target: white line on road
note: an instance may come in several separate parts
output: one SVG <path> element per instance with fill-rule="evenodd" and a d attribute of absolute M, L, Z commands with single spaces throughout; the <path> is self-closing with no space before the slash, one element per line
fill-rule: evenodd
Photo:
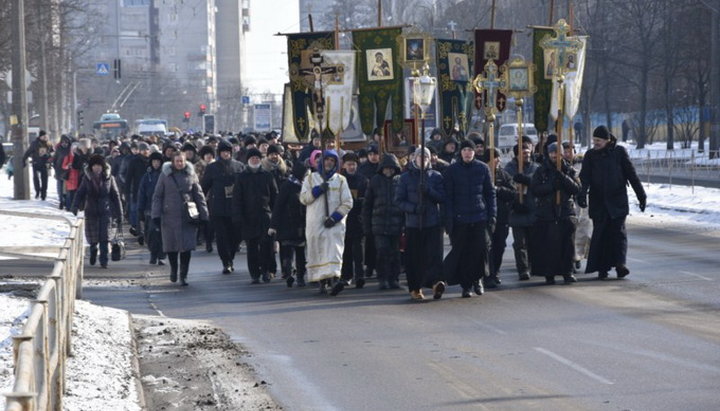
<path fill-rule="evenodd" d="M 550 351 L 540 347 L 534 347 L 535 350 L 552 358 L 563 364 L 568 366 L 573 369 L 601 383 L 609 385 L 613 385 L 614 383 L 598 375 L 575 363 Z"/>
<path fill-rule="evenodd" d="M 698 274 L 686 271 L 680 271 L 680 273 L 695 277 L 708 281 L 713 281 L 713 279 L 708 277 L 703 276 Z"/>

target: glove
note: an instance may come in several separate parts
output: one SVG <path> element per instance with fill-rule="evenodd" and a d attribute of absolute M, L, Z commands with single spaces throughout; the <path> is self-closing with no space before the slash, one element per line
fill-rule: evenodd
<path fill-rule="evenodd" d="M 329 183 L 326 181 L 324 181 L 321 185 L 320 183 L 320 187 L 323 192 L 327 192 L 329 189 Z"/>
<path fill-rule="evenodd" d="M 519 184 L 528 185 L 530 185 L 531 181 L 530 177 L 523 174 L 518 173 L 513 176 L 513 181 Z"/>
<path fill-rule="evenodd" d="M 587 208 L 588 204 L 587 203 L 587 199 L 586 195 L 579 194 L 576 198 L 576 201 L 579 207 L 583 208 Z M 644 210 L 644 207 L 640 208 Z"/>
<path fill-rule="evenodd" d="M 152 219 L 153 223 L 156 227 L 160 227 L 161 225 L 161 218 L 159 217 L 157 217 Z"/>
<path fill-rule="evenodd" d="M 268 236 L 272 237 L 276 234 L 276 230 L 272 228 L 269 228 L 267 232 Z"/>
<path fill-rule="evenodd" d="M 325 228 L 332 228 L 337 222 L 331 217 L 327 217 L 324 222 L 323 224 Z"/>
<path fill-rule="evenodd" d="M 647 198 L 645 197 L 640 197 L 642 198 L 638 198 L 639 203 L 639 207 L 642 213 L 643 212 L 644 212 L 646 208 L 647 202 Z"/>
<path fill-rule="evenodd" d="M 497 218 L 493 217 L 488 221 L 488 229 L 490 233 L 494 233 L 496 226 L 496 219 Z"/>

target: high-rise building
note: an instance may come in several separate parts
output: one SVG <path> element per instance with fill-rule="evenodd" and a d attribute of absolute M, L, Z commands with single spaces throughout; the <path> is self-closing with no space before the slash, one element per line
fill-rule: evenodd
<path fill-rule="evenodd" d="M 219 130 L 239 130 L 242 125 L 242 104 L 241 97 L 245 94 L 243 81 L 245 77 L 245 55 L 246 51 L 245 42 L 245 34 L 250 28 L 250 0 L 215 0 L 217 9 L 216 18 L 217 64 L 217 91 L 218 105 L 216 113 Z"/>

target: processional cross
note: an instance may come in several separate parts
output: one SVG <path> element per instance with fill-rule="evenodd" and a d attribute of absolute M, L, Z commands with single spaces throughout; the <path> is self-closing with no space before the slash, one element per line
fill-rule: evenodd
<path fill-rule="evenodd" d="M 315 48 L 310 58 L 312 64 L 312 68 L 302 68 L 299 70 L 299 74 L 305 76 L 312 76 L 313 82 L 312 91 L 313 89 L 313 99 L 315 116 L 320 127 L 321 136 L 322 136 L 323 122 L 325 115 L 325 101 L 323 89 L 323 75 L 327 75 L 336 74 L 340 70 L 338 65 L 324 65 L 324 58 L 319 49 Z"/>
<path fill-rule="evenodd" d="M 485 97 L 483 102 L 483 106 L 486 117 L 487 130 L 486 141 L 490 151 L 490 168 L 492 181 L 495 182 L 495 167 L 494 163 L 495 153 L 495 145 L 494 130 L 495 114 L 498 109 L 496 105 L 498 92 L 507 93 L 508 76 L 504 70 L 499 71 L 497 66 L 493 60 L 488 60 L 484 68 L 484 72 L 476 76 L 472 83 L 476 91 L 481 95 L 485 92 Z"/>

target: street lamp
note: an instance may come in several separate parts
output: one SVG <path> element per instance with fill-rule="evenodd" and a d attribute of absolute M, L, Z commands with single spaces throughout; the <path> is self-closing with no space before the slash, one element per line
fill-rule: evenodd
<path fill-rule="evenodd" d="M 415 71 L 413 81 L 413 102 L 416 108 L 419 108 L 421 112 L 421 131 L 420 135 L 421 147 L 420 185 L 424 188 L 425 182 L 425 115 L 428 108 L 431 104 L 435 93 L 436 85 L 436 79 L 429 76 L 429 67 L 426 62 L 423 67 L 423 73 L 420 77 L 419 72 Z M 423 229 L 423 218 L 424 214 L 423 205 L 423 191 L 419 189 L 419 202 L 420 206 L 419 221 L 419 228 Z"/>

